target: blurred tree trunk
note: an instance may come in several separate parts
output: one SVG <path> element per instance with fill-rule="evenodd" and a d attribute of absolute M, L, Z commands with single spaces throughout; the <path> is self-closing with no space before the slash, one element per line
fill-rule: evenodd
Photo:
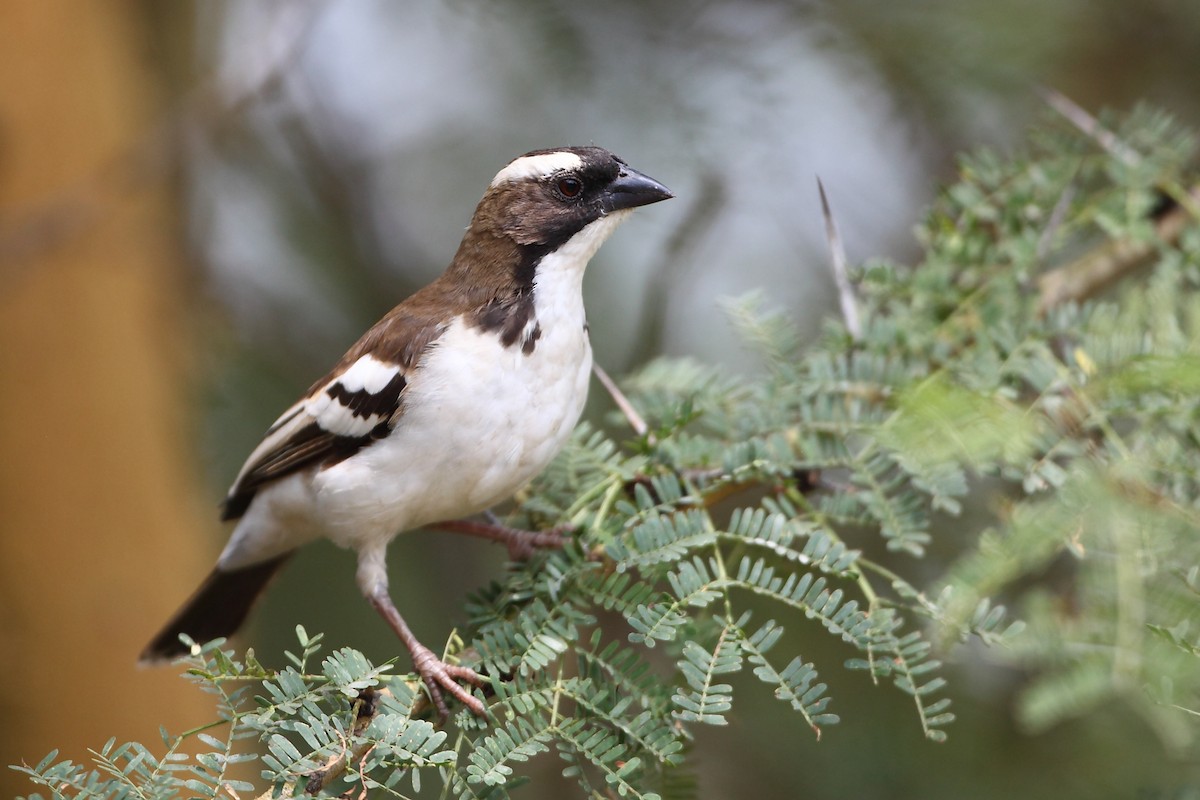
<path fill-rule="evenodd" d="M 169 193 L 161 181 L 116 191 L 96 181 L 97 172 L 136 142 L 162 115 L 158 73 L 147 60 L 147 36 L 138 3 L 40 0 L 0 4 L 0 293 L 0 663 L 0 764 L 38 760 L 54 746 L 76 760 L 111 736 L 154 743 L 159 723 L 173 731 L 212 718 L 212 704 L 177 677 L 177 669 L 138 670 L 136 654 L 207 567 L 206 520 L 192 473 L 189 440 L 191 405 L 184 389 L 187 326 L 180 321 L 185 286 Z M 67 211 L 34 240 L 19 226 L 16 233 L 28 247 L 17 247 L 13 231 L 24 215 L 57 203 Z M 0 768 L 0 792 L 7 796 L 32 788 L 13 771 Z M 62 203 L 62 192 L 73 193 L 75 205 Z M 119 171 L 100 180 L 121 184 Z"/>

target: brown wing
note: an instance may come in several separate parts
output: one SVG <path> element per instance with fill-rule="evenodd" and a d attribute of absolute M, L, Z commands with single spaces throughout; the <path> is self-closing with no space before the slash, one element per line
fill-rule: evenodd
<path fill-rule="evenodd" d="M 445 330 L 451 318 L 486 305 L 504 290 L 490 285 L 470 285 L 464 293 L 461 283 L 449 278 L 448 273 L 408 298 L 377 323 L 350 349 L 331 373 L 311 387 L 306 397 L 287 410 L 268 431 L 260 445 L 250 455 L 226 497 L 221 518 L 228 521 L 243 516 L 258 488 L 311 465 L 337 463 L 389 434 L 401 416 L 404 389 L 427 349 Z"/>

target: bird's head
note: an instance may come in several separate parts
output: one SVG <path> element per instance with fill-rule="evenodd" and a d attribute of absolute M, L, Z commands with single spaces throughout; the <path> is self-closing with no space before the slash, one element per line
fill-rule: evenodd
<path fill-rule="evenodd" d="M 600 241 L 634 208 L 670 198 L 674 195 L 659 182 L 631 168 L 622 160 L 602 147 L 569 147 L 533 151 L 511 161 L 495 176 L 477 210 L 472 227 L 510 240 L 523 248 L 553 251 L 586 229 Z"/>

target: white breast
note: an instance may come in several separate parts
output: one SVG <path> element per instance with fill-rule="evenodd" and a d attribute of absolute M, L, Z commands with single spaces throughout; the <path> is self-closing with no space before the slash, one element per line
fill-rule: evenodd
<path fill-rule="evenodd" d="M 586 399 L 592 355 L 581 318 L 572 331 L 545 327 L 534 352 L 524 356 L 519 346 L 502 347 L 497 333 L 481 333 L 457 319 L 435 346 L 405 398 L 405 412 L 392 435 L 315 476 L 316 498 L 329 536 L 341 544 L 354 545 L 436 521 L 470 515 L 504 500 L 542 470 L 562 447 L 577 422 Z"/>
<path fill-rule="evenodd" d="M 497 332 L 482 332 L 459 317 L 436 342 L 413 373 L 403 399 L 403 413 L 393 434 L 314 476 L 315 506 L 327 535 L 339 544 L 359 548 L 431 522 L 471 515 L 507 498 L 546 467 L 563 446 L 579 418 L 586 400 L 592 362 L 582 298 L 582 277 L 588 259 L 626 214 L 617 212 L 594 223 L 539 263 L 534 286 L 535 321 L 541 332 L 532 353 L 523 353 L 520 343 L 504 348 Z"/>

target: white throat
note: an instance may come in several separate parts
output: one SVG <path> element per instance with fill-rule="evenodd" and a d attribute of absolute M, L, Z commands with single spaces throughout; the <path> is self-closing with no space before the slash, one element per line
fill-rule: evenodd
<path fill-rule="evenodd" d="M 556 308 L 563 308 L 582 304 L 582 282 L 586 267 L 601 245 L 630 214 L 632 210 L 620 210 L 606 215 L 589 224 L 557 249 L 543 258 L 536 267 L 534 282 L 535 307 L 539 319 L 545 320 L 545 314 L 553 315 Z"/>

